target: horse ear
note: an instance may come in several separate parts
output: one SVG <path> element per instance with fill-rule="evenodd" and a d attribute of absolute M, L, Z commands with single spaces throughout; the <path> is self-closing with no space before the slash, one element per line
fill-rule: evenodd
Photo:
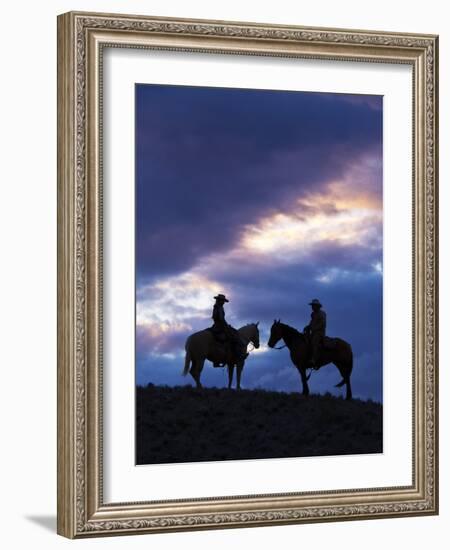
<path fill-rule="evenodd" d="M 259 320 L 256 324 L 256 326 L 257 328 L 259 324 Z"/>

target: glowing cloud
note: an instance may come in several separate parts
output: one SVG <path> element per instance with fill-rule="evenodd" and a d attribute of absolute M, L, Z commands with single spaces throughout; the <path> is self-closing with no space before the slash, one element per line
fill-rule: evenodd
<path fill-rule="evenodd" d="M 329 214 L 316 214 L 304 220 L 299 218 L 294 214 L 277 214 L 263 220 L 256 227 L 249 227 L 242 240 L 242 245 L 251 252 L 266 254 L 274 254 L 278 256 L 288 255 L 302 256 L 313 247 L 325 241 L 332 241 L 342 244 L 364 245 L 369 239 L 373 233 L 373 226 L 381 223 L 381 213 L 375 213 L 371 210 L 365 209 L 353 209 Z"/>
<path fill-rule="evenodd" d="M 283 213 L 277 213 L 270 217 L 261 220 L 257 225 L 247 227 L 242 238 L 241 244 L 249 253 L 274 255 L 281 259 L 300 258 L 308 254 L 311 249 L 327 242 L 331 242 L 342 245 L 375 246 L 381 247 L 381 235 L 382 213 L 371 197 L 361 195 L 348 198 L 340 194 L 335 194 L 340 187 L 340 183 L 334 183 L 330 185 L 331 194 L 311 195 L 306 198 L 300 198 L 294 203 L 294 207 L 291 212 Z"/>
<path fill-rule="evenodd" d="M 175 317 L 179 322 L 184 321 L 187 329 L 191 327 L 189 320 L 196 317 L 203 317 L 211 306 L 211 296 L 215 293 L 222 292 L 219 284 L 194 271 L 191 271 L 180 275 L 166 278 L 140 288 L 138 292 L 137 301 L 136 321 L 139 326 L 150 323 L 156 323 L 162 327 Z"/>

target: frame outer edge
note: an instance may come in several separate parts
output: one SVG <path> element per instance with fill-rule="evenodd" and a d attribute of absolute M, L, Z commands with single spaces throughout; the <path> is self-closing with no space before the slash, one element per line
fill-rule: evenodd
<path fill-rule="evenodd" d="M 58 96 L 57 111 L 57 146 L 58 150 L 57 173 L 57 311 L 57 447 L 57 534 L 74 539 L 76 530 L 75 509 L 75 445 L 74 436 L 75 430 L 74 407 L 76 401 L 75 388 L 74 340 L 73 336 L 74 324 L 73 314 L 74 310 L 74 267 L 73 263 L 74 249 L 74 200 L 73 196 L 74 182 L 73 163 L 75 146 L 74 135 L 75 118 L 74 113 L 74 90 L 71 80 L 74 64 L 73 49 L 71 45 L 73 38 L 73 20 L 69 13 L 57 17 L 57 92 Z"/>
<path fill-rule="evenodd" d="M 437 299 L 438 267 L 437 252 L 438 241 L 437 222 L 437 46 L 437 36 L 413 35 L 326 29 L 300 32 L 301 27 L 278 27 L 274 25 L 228 22 L 220 26 L 206 20 L 190 20 L 71 12 L 58 17 L 58 512 L 57 533 L 70 538 L 169 531 L 195 530 L 323 521 L 333 521 L 436 514 L 438 509 L 437 478 L 437 357 Z M 423 301 L 426 290 L 429 315 L 423 320 L 429 333 L 422 336 L 421 355 L 426 364 L 427 392 L 422 391 L 420 421 L 422 439 L 420 447 L 425 454 L 424 441 L 429 445 L 418 472 L 420 484 L 429 493 L 417 495 L 420 500 L 415 502 L 390 501 L 378 503 L 331 506 L 318 505 L 314 508 L 306 509 L 220 513 L 172 514 L 151 518 L 146 515 L 145 509 L 134 518 L 126 517 L 121 509 L 117 518 L 107 517 L 98 522 L 92 513 L 98 505 L 99 493 L 92 495 L 98 470 L 89 470 L 96 458 L 92 445 L 100 428 L 90 414 L 95 403 L 90 389 L 86 386 L 98 372 L 86 363 L 96 357 L 96 348 L 91 339 L 94 326 L 86 317 L 90 311 L 89 303 L 97 294 L 92 295 L 92 262 L 97 249 L 92 247 L 97 230 L 88 224 L 98 204 L 89 189 L 92 160 L 88 161 L 92 137 L 86 130 L 92 127 L 86 119 L 86 84 L 90 82 L 86 69 L 86 30 L 104 28 L 115 32 L 124 30 L 153 32 L 157 35 L 203 37 L 208 35 L 249 40 L 272 40 L 280 43 L 295 42 L 347 43 L 355 48 L 363 45 L 375 61 L 384 46 L 398 50 L 398 56 L 407 51 L 427 52 L 420 89 L 422 122 L 420 133 L 425 142 L 421 148 L 420 179 L 426 186 L 419 186 L 428 205 L 421 208 L 423 229 L 429 228 L 428 239 L 419 247 L 427 260 L 419 275 L 430 284 L 420 285 Z M 425 339 L 429 353 L 422 353 Z M 425 91 L 423 75 L 428 84 Z M 431 392 L 431 401 L 425 397 Z"/>
<path fill-rule="evenodd" d="M 234 27 L 244 27 L 251 29 L 261 30 L 261 29 L 278 31 L 301 30 L 317 33 L 324 32 L 330 32 L 344 35 L 350 33 L 369 35 L 381 35 L 395 38 L 400 35 L 413 40 L 418 39 L 435 39 L 438 35 L 430 33 L 402 32 L 398 31 L 388 31 L 377 29 L 368 29 L 319 26 L 301 25 L 294 23 L 290 24 L 284 23 L 262 22 L 222 19 L 206 19 L 194 17 L 182 17 L 158 15 L 121 13 L 113 12 L 101 12 L 81 10 L 72 10 L 66 13 L 74 17 L 93 19 L 93 18 L 122 20 L 130 23 L 142 21 L 153 22 L 161 25 L 166 23 L 173 24 L 200 26 L 199 25 Z"/>
<path fill-rule="evenodd" d="M 434 352 L 434 384 L 433 388 L 434 396 L 434 407 L 433 411 L 434 425 L 434 462 L 433 466 L 434 482 L 434 511 L 436 515 L 439 515 L 439 429 L 439 283 L 439 168 L 439 54 L 439 37 L 437 34 L 433 39 L 433 50 L 434 54 L 433 71 L 434 78 L 433 83 L 433 89 L 434 93 L 433 100 L 433 143 L 434 147 L 432 160 L 434 171 L 433 189 L 434 197 L 434 208 L 433 212 L 434 222 L 434 262 L 433 266 L 434 272 L 434 324 L 433 328 L 434 342 L 433 350 Z"/>

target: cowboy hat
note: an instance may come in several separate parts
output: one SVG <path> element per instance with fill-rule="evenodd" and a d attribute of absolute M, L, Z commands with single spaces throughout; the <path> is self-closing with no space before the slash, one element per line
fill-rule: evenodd
<path fill-rule="evenodd" d="M 223 300 L 225 302 L 229 302 L 229 300 L 224 296 L 226 295 L 220 294 L 216 295 L 218 296 L 214 296 L 214 300 L 215 299 Z"/>
<path fill-rule="evenodd" d="M 308 304 L 311 305 L 320 305 L 318 306 L 322 307 L 322 305 L 319 300 L 315 298 L 316 299 L 314 299 Z"/>

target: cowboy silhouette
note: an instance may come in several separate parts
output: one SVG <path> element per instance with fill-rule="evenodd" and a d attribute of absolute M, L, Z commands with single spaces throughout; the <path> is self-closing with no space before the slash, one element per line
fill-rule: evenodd
<path fill-rule="evenodd" d="M 305 326 L 304 333 L 309 336 L 311 347 L 311 357 L 309 361 L 310 366 L 316 370 L 320 369 L 319 360 L 319 355 L 323 345 L 326 329 L 326 315 L 325 311 L 321 309 L 322 305 L 318 299 L 314 299 L 308 304 L 312 306 L 311 320 L 309 324 Z"/>
<path fill-rule="evenodd" d="M 217 340 L 224 342 L 229 341 L 232 345 L 232 349 L 238 361 L 245 359 L 248 355 L 246 348 L 240 338 L 237 330 L 227 323 L 225 318 L 224 303 L 228 303 L 229 301 L 224 294 L 219 294 L 213 298 L 216 300 L 213 307 L 212 316 L 214 323 L 211 328 Z M 213 366 L 218 367 L 222 366 L 221 364 L 216 362 Z"/>

